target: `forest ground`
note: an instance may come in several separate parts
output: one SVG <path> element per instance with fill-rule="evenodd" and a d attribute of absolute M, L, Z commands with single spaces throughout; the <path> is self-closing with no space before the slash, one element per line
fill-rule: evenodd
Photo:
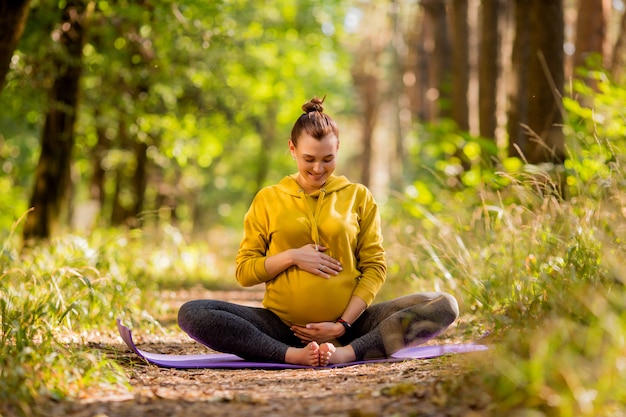
<path fill-rule="evenodd" d="M 39 410 L 44 415 L 81 417 L 182 416 L 188 417 L 210 415 L 225 417 L 256 416 L 362 416 L 454 416 L 475 417 L 488 415 L 489 396 L 477 388 L 465 386 L 459 389 L 458 384 L 465 384 L 463 376 L 468 372 L 463 360 L 472 353 L 431 359 L 389 363 L 379 363 L 332 369 L 260 370 L 220 370 L 204 369 L 186 370 L 166 369 L 147 364 L 133 354 L 113 332 L 110 336 L 101 335 L 89 344 L 115 358 L 128 375 L 132 388 L 111 387 L 85 391 L 80 398 L 70 402 L 43 404 Z M 134 329 L 133 336 L 139 348 L 151 352 L 179 354 L 205 353 L 211 350 L 192 340 L 177 328 L 175 317 L 177 309 L 184 301 L 194 298 L 215 298 L 251 305 L 260 305 L 262 291 L 211 291 L 210 290 L 164 291 L 161 295 L 169 306 L 158 320 L 169 331 L 164 334 L 142 334 L 141 329 Z M 435 344 L 462 342 L 455 337 L 455 325 L 431 343 Z"/>

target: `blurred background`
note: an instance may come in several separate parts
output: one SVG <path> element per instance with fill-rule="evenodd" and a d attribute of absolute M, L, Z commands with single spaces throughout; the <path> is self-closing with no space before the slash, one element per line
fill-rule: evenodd
<path fill-rule="evenodd" d="M 216 226 L 238 226 L 252 197 L 262 187 L 296 170 L 286 151 L 290 130 L 304 103 L 314 96 L 326 97 L 326 111 L 340 122 L 341 158 L 337 173 L 368 185 L 383 204 L 393 192 L 406 193 L 436 210 L 439 189 L 459 189 L 484 182 L 484 169 L 516 170 L 523 165 L 553 164 L 546 168 L 557 176 L 565 160 L 562 98 L 579 99 L 574 83 L 596 88 L 588 73 L 577 73 L 577 68 L 602 69 L 619 80 L 624 61 L 624 3 L 620 0 L 494 0 L 216 1 L 33 1 L 3 2 L 0 71 L 0 223 L 6 229 L 29 208 L 35 207 L 24 223 L 24 240 L 46 238 L 66 231 L 88 232 L 96 227 L 143 227 L 163 221 L 174 224 L 187 236 L 203 235 Z"/>

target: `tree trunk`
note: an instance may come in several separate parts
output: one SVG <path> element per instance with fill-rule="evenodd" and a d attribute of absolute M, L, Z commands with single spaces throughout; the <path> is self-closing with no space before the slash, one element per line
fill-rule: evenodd
<path fill-rule="evenodd" d="M 411 115 L 416 121 L 425 121 L 427 118 L 425 99 L 425 94 L 428 89 L 428 78 L 427 63 L 425 47 L 425 31 L 426 25 L 424 19 L 424 14 L 422 9 L 418 8 L 414 18 L 414 23 L 410 28 L 408 34 L 407 69 L 407 92 Z"/>
<path fill-rule="evenodd" d="M 511 70 L 511 75 L 512 81 L 509 85 L 509 102 L 507 131 L 509 139 L 509 143 L 508 150 L 509 156 L 520 157 L 525 157 L 523 154 L 527 147 L 528 138 L 525 133 L 523 126 L 528 123 L 528 96 L 526 92 L 528 88 L 528 65 L 530 54 L 530 15 L 527 4 L 527 0 L 515 0 L 514 10 L 515 18 L 515 37 L 513 43 Z"/>
<path fill-rule="evenodd" d="M 404 186 L 404 174 L 405 160 L 404 139 L 406 134 L 411 128 L 412 122 L 408 87 L 413 87 L 415 83 L 415 75 L 407 65 L 407 58 L 409 50 L 403 35 L 400 19 L 400 3 L 396 0 L 392 0 L 390 6 L 390 17 L 392 38 L 390 51 L 391 55 L 392 77 L 398 82 L 392 82 L 389 87 L 389 94 L 392 99 L 392 108 L 394 131 L 392 144 L 389 148 L 390 152 L 388 159 L 389 179 L 389 187 L 394 190 L 402 190 Z"/>
<path fill-rule="evenodd" d="M 257 132 L 259 132 L 261 140 L 261 147 L 264 151 L 258 155 L 257 166 L 257 171 L 255 177 L 256 186 L 255 188 L 257 191 L 261 189 L 265 183 L 269 172 L 270 160 L 274 141 L 277 136 L 276 129 L 277 108 L 273 103 L 269 103 L 266 107 L 266 111 L 263 118 L 255 118 L 253 121 L 256 126 Z"/>
<path fill-rule="evenodd" d="M 90 181 L 89 190 L 90 199 L 98 202 L 101 210 L 104 207 L 105 199 L 105 178 L 106 172 L 102 164 L 104 158 L 109 148 L 110 142 L 106 136 L 105 127 L 99 124 L 99 114 L 97 111 L 95 117 L 97 126 L 96 127 L 97 143 L 95 147 L 91 149 L 91 163 L 93 171 Z"/>
<path fill-rule="evenodd" d="M 427 103 L 430 108 L 429 113 L 429 120 L 434 121 L 441 118 L 451 117 L 450 94 L 451 89 L 450 82 L 451 82 L 450 47 L 448 33 L 447 15 L 445 2 L 438 0 L 423 0 L 421 3 L 425 13 L 424 20 L 427 27 L 426 52 L 430 54 L 428 69 L 429 79 L 429 89 L 426 93 Z"/>
<path fill-rule="evenodd" d="M 616 82 L 620 83 L 624 74 L 623 68 L 626 55 L 626 12 L 624 12 L 620 22 L 620 26 L 616 42 L 615 42 L 612 53 L 611 69 L 611 73 Z"/>
<path fill-rule="evenodd" d="M 115 225 L 124 224 L 131 227 L 139 227 L 142 220 L 140 215 L 144 209 L 145 196 L 148 179 L 148 161 L 147 152 L 149 144 L 139 138 L 127 128 L 136 122 L 135 108 L 120 109 L 119 118 L 118 138 L 122 149 L 126 150 L 133 156 L 132 162 L 118 168 L 116 174 L 116 185 L 111 214 L 111 223 Z M 127 29 L 119 28 L 119 35 L 127 38 L 129 42 L 127 48 L 128 52 L 129 66 L 133 72 L 147 74 L 127 80 L 120 76 L 119 88 L 138 101 L 142 95 L 148 95 L 150 91 L 150 82 L 146 75 L 150 73 L 149 66 L 155 56 L 151 40 L 142 37 L 135 25 L 131 24 Z M 142 1 L 141 4 L 150 10 L 149 5 Z M 135 61 L 137 57 L 141 58 Z"/>
<path fill-rule="evenodd" d="M 135 139 L 133 146 L 133 151 L 136 162 L 136 168 L 133 177 L 133 189 L 135 196 L 134 204 L 132 208 L 132 213 L 133 217 L 138 218 L 144 209 L 145 195 L 148 179 L 147 171 L 148 167 L 148 158 L 147 153 L 148 145 L 144 142 Z"/>
<path fill-rule="evenodd" d="M 132 155 L 132 162 L 129 160 L 123 162 L 116 167 L 115 191 L 113 196 L 111 216 L 111 224 L 115 226 L 126 224 L 131 227 L 138 227 L 138 215 L 142 207 L 144 198 L 146 179 L 147 146 L 133 137 L 129 136 L 127 125 L 124 119 L 127 115 L 119 114 L 120 119 L 118 123 L 118 139 L 120 149 L 124 149 Z"/>
<path fill-rule="evenodd" d="M 112 200 L 111 215 L 110 221 L 111 225 L 116 226 L 123 224 L 126 219 L 130 216 L 130 205 L 124 203 L 123 198 L 125 185 L 124 184 L 124 180 L 127 176 L 127 163 L 117 163 L 114 171 L 115 173 L 115 186 Z M 126 131 L 125 124 L 122 120 L 123 116 L 119 114 L 117 140 L 119 149 L 126 149 L 130 148 L 130 142 Z"/>
<path fill-rule="evenodd" d="M 500 37 L 498 32 L 499 0 L 482 0 L 481 5 L 481 32 L 480 47 L 479 70 L 479 134 L 483 137 L 495 140 L 497 101 L 497 82 L 500 74 L 498 62 L 498 51 L 500 47 Z"/>
<path fill-rule="evenodd" d="M 110 223 L 114 226 L 118 226 L 124 223 L 124 222 L 129 216 L 129 210 L 125 208 L 122 202 L 123 188 L 124 188 L 123 181 L 123 174 L 121 169 L 117 169 L 116 172 L 115 183 L 115 187 L 113 196 L 111 214 L 111 218 Z"/>
<path fill-rule="evenodd" d="M 17 1 L 9 0 L 0 0 L 0 93 L 2 92 L 9 69 L 12 57 L 15 49 L 18 43 L 21 38 L 30 9 L 30 0 Z"/>
<path fill-rule="evenodd" d="M 529 83 L 528 94 L 529 112 L 528 123 L 529 133 L 533 137 L 528 141 L 525 153 L 529 163 L 536 164 L 547 162 L 562 164 L 564 160 L 564 137 L 561 125 L 563 120 L 561 110 L 562 105 L 561 100 L 564 84 L 564 54 L 563 50 L 564 36 L 564 21 L 562 0 L 532 0 L 531 17 L 531 50 L 529 68 Z"/>
<path fill-rule="evenodd" d="M 372 147 L 373 137 L 373 133 L 378 117 L 379 104 L 378 102 L 379 98 L 378 77 L 373 73 L 362 71 L 355 68 L 353 74 L 359 97 L 361 114 L 361 156 L 359 159 L 361 163 L 361 169 L 360 182 L 369 187 L 371 183 Z"/>
<path fill-rule="evenodd" d="M 452 4 L 453 33 L 452 70 L 452 117 L 461 131 L 469 131 L 469 110 L 468 97 L 470 68 L 469 63 L 469 35 L 468 12 L 468 0 L 454 0 Z"/>
<path fill-rule="evenodd" d="M 577 16 L 574 64 L 574 68 L 585 66 L 587 60 L 591 55 L 596 54 L 603 58 L 604 56 L 604 46 L 606 34 L 606 19 L 605 2 L 602 0 L 579 0 L 579 4 Z"/>
<path fill-rule="evenodd" d="M 380 59 L 383 52 L 390 42 L 390 32 L 388 27 L 384 8 L 377 4 L 372 4 L 367 7 L 365 20 L 369 31 L 363 37 L 355 52 L 356 59 L 351 71 L 354 85 L 358 100 L 357 106 L 361 123 L 361 155 L 359 159 L 361 165 L 360 182 L 367 186 L 371 186 L 372 153 L 374 129 L 377 123 L 381 99 L 380 94 L 381 89 L 380 84 L 381 72 Z"/>
<path fill-rule="evenodd" d="M 63 11 L 61 24 L 59 28 L 58 41 L 63 52 L 57 59 L 56 66 L 59 72 L 52 87 L 50 100 L 51 104 L 46 117 L 42 137 L 40 158 L 35 173 L 34 186 L 29 206 L 35 209 L 27 217 L 24 227 L 23 235 L 25 243 L 38 238 L 48 238 L 58 230 L 61 217 L 66 212 L 68 201 L 67 197 L 70 184 L 70 172 L 71 156 L 75 141 L 74 128 L 77 112 L 80 80 L 82 69 L 82 50 L 86 39 L 88 11 L 84 1 L 68 1 Z"/>

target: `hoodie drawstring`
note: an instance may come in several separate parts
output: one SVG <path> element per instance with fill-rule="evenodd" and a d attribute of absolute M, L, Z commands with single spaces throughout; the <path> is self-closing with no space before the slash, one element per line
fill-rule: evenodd
<path fill-rule="evenodd" d="M 316 207 L 315 213 L 313 214 L 309 205 L 308 200 L 309 196 L 305 193 L 303 189 L 299 189 L 298 192 L 304 194 L 304 200 L 305 210 L 310 221 L 311 222 L 312 236 L 313 241 L 316 247 L 320 246 L 318 225 L 317 224 L 322 205 L 326 192 L 326 190 L 322 188 L 318 197 Z"/>

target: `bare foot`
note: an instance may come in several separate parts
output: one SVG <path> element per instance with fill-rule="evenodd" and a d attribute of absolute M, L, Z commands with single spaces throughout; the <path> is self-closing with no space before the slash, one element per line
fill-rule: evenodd
<path fill-rule="evenodd" d="M 288 347 L 285 357 L 285 362 L 292 364 L 312 366 L 319 366 L 320 362 L 320 347 L 314 340 L 306 346 L 302 348 Z"/>
<path fill-rule="evenodd" d="M 336 347 L 331 343 L 324 343 L 320 346 L 319 351 L 319 365 L 322 366 L 327 366 L 330 362 L 331 358 L 334 354 L 336 351 Z"/>
<path fill-rule="evenodd" d="M 333 364 L 340 364 L 345 363 L 352 362 L 356 360 L 356 356 L 352 346 L 349 345 L 336 348 L 330 357 L 328 363 Z M 321 360 L 321 354 L 322 350 L 320 347 L 320 362 Z"/>

